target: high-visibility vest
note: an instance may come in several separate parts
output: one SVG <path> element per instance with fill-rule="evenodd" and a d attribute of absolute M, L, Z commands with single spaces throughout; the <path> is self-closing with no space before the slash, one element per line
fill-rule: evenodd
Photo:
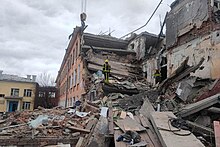
<path fill-rule="evenodd" d="M 105 63 L 103 66 L 103 72 L 108 73 L 106 72 L 110 72 L 111 68 L 111 66 L 110 65 Z"/>
<path fill-rule="evenodd" d="M 155 76 L 153 77 L 160 77 L 162 75 L 158 73 L 157 73 L 153 75 Z"/>

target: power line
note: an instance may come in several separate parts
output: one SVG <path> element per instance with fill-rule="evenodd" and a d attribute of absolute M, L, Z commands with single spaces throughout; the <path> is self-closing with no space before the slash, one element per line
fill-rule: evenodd
<path fill-rule="evenodd" d="M 153 12 L 152 14 L 146 23 L 142 26 L 129 33 L 125 35 L 120 38 L 121 39 L 139 30 L 146 26 L 150 21 L 154 15 L 161 4 L 163 0 L 161 0 L 154 11 Z"/>

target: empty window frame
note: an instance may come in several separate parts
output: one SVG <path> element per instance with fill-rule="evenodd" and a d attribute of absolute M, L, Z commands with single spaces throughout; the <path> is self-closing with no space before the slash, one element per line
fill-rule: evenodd
<path fill-rule="evenodd" d="M 15 88 L 11 88 L 11 96 L 19 96 L 19 89 Z"/>
<path fill-rule="evenodd" d="M 24 89 L 24 97 L 31 97 L 32 95 L 32 90 L 30 89 Z"/>
<path fill-rule="evenodd" d="M 56 95 L 55 92 L 49 92 L 48 94 L 49 98 L 55 98 Z"/>
<path fill-rule="evenodd" d="M 45 92 L 39 92 L 39 97 L 43 98 L 44 96 L 45 98 Z"/>
<path fill-rule="evenodd" d="M 5 97 L 5 94 L 0 94 L 0 97 L 3 98 Z"/>
<path fill-rule="evenodd" d="M 30 102 L 23 102 L 23 104 L 22 109 L 25 110 L 30 110 Z"/>

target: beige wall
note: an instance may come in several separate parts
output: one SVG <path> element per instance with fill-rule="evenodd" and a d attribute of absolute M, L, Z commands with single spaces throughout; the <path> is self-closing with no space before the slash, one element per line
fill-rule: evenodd
<path fill-rule="evenodd" d="M 19 102 L 18 106 L 18 110 L 21 110 L 22 108 L 23 102 L 29 102 L 31 103 L 30 108 L 30 110 L 33 110 L 34 105 L 34 101 L 36 90 L 36 83 L 30 83 L 20 82 L 16 82 L 0 81 L 0 94 L 4 94 L 6 96 L 4 97 L 11 96 L 11 88 L 18 88 L 19 90 L 19 97 L 23 97 L 21 99 L 13 98 L 0 98 L 0 112 L 4 112 L 7 111 L 7 101 L 17 101 Z M 31 89 L 32 91 L 31 97 L 24 97 L 24 89 Z"/>

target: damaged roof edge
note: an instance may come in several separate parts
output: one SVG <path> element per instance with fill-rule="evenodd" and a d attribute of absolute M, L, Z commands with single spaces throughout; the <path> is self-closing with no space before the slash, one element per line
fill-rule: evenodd
<path fill-rule="evenodd" d="M 86 37 L 90 37 L 96 39 L 102 39 L 111 41 L 115 41 L 124 43 L 128 43 L 128 41 L 114 37 L 106 35 L 97 35 L 89 33 L 84 33 L 83 35 Z"/>
<path fill-rule="evenodd" d="M 99 47 L 91 46 L 93 47 L 85 45 L 81 48 L 86 49 L 91 49 L 92 48 L 94 50 L 99 51 L 112 52 L 118 54 L 127 54 L 125 55 L 130 54 L 136 55 L 136 52 L 134 51 L 121 49 L 111 48 L 107 48 Z"/>

